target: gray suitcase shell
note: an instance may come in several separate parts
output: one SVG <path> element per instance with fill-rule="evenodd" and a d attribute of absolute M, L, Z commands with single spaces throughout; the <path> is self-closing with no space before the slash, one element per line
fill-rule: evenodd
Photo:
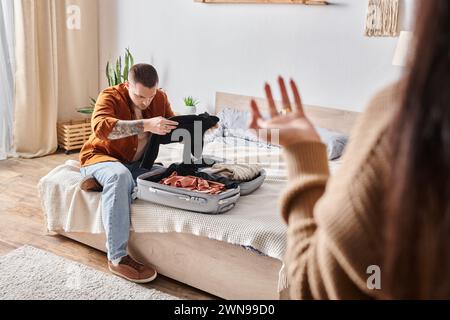
<path fill-rule="evenodd" d="M 221 214 L 233 209 L 241 196 L 245 196 L 254 192 L 262 186 L 267 176 L 266 171 L 262 170 L 259 177 L 249 182 L 241 183 L 238 188 L 224 192 L 218 195 L 210 195 L 163 185 L 157 182 L 147 180 L 164 172 L 167 168 L 155 166 L 152 171 L 137 178 L 138 190 L 138 198 L 142 200 L 180 209 L 185 210 L 208 214 Z"/>
<path fill-rule="evenodd" d="M 241 195 L 240 192 L 240 187 L 226 191 L 217 195 L 211 195 L 163 185 L 157 182 L 147 181 L 153 176 L 159 175 L 167 169 L 163 168 L 160 170 L 155 170 L 138 177 L 137 181 L 138 187 L 138 198 L 147 201 L 167 206 L 190 211 L 207 214 L 222 214 L 234 208 Z"/>
<path fill-rule="evenodd" d="M 248 182 L 241 183 L 240 186 L 240 192 L 241 196 L 246 196 L 251 194 L 261 187 L 265 181 L 267 174 L 265 170 L 261 170 L 260 175 L 260 176 L 253 180 Z"/>

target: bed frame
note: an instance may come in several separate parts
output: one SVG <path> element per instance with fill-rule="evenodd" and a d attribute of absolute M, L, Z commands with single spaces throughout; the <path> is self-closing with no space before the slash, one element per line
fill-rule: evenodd
<path fill-rule="evenodd" d="M 163 275 L 204 291 L 221 298 L 232 300 L 275 300 L 288 298 L 287 290 L 281 293 L 278 292 L 278 285 L 279 275 L 282 265 L 281 261 L 254 253 L 241 247 L 227 243 L 187 234 L 170 233 L 166 234 L 152 233 L 136 233 L 132 232 L 130 236 L 129 247 L 130 254 L 140 261 L 154 266 Z M 359 114 L 346 111 L 310 106 L 305 106 L 305 112 L 315 124 L 328 129 L 349 134 Z M 216 114 L 225 108 L 231 108 L 239 110 L 248 110 L 252 97 L 218 92 L 216 96 Z M 106 252 L 105 244 L 106 240 L 104 235 L 98 235 L 79 233 L 62 233 L 61 235 L 82 243 L 102 251 Z M 267 111 L 267 104 L 265 100 L 256 98 L 262 110 Z"/>
<path fill-rule="evenodd" d="M 308 105 L 304 105 L 304 109 L 306 114 L 312 122 L 316 125 L 329 130 L 346 134 L 350 134 L 359 115 L 359 113 L 336 109 Z M 252 99 L 256 100 L 262 112 L 268 111 L 268 104 L 266 99 L 252 97 L 220 92 L 216 92 L 216 105 L 215 110 L 216 114 L 225 108 L 230 108 L 242 111 L 246 111 L 250 110 L 250 103 Z M 281 110 L 282 103 L 276 100 L 276 104 L 279 110 Z"/>

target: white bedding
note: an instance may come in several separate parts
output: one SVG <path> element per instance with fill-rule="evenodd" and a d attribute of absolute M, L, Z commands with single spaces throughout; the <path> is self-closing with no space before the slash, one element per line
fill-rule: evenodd
<path fill-rule="evenodd" d="M 133 202 L 131 213 L 132 230 L 139 233 L 167 233 L 174 232 L 191 234 L 234 244 L 253 248 L 267 256 L 283 261 L 286 245 L 286 227 L 279 214 L 279 195 L 287 185 L 286 169 L 280 148 L 263 148 L 255 146 L 239 146 L 231 141 L 214 141 L 205 146 L 205 155 L 212 155 L 239 163 L 258 163 L 267 170 L 267 179 L 263 186 L 253 194 L 240 199 L 236 207 L 231 211 L 225 214 L 217 216 L 205 215 L 171 208 L 139 200 Z M 82 178 L 79 169 L 79 162 L 69 161 L 65 164 L 58 167 L 40 180 L 39 185 L 39 191 L 47 223 L 47 229 L 54 232 L 63 231 L 67 233 L 85 232 L 94 234 L 103 233 L 103 229 L 101 221 L 101 193 L 85 193 L 79 189 L 79 183 Z M 176 144 L 167 146 L 162 146 L 157 161 L 167 165 L 182 160 L 182 145 Z M 283 289 L 285 279 L 280 279 L 280 290 Z"/>

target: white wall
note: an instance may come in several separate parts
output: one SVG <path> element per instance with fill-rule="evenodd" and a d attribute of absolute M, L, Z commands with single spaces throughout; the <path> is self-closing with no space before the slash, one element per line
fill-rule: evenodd
<path fill-rule="evenodd" d="M 168 93 L 174 108 L 180 110 L 183 96 L 192 95 L 200 99 L 204 110 L 213 111 L 215 91 L 222 91 L 263 97 L 263 85 L 266 80 L 275 83 L 278 74 L 296 79 L 300 85 L 304 101 L 307 104 L 361 111 L 370 97 L 381 87 L 399 78 L 401 70 L 392 64 L 397 38 L 365 38 L 363 33 L 368 0 L 331 0 L 334 5 L 327 6 L 279 5 L 202 4 L 189 0 L 100 0 L 100 53 L 101 79 L 105 77 L 103 67 L 108 59 L 113 59 L 123 52 L 125 47 L 130 47 L 135 54 L 137 62 L 151 63 L 159 70 L 162 86 Z M 401 0 L 402 16 L 411 16 L 411 0 Z M 411 18 L 402 18 L 402 24 L 410 24 Z"/>

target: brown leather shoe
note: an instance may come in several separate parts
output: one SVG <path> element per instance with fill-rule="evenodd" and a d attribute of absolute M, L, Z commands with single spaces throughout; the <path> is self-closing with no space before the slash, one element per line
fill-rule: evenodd
<path fill-rule="evenodd" d="M 155 269 L 146 266 L 134 260 L 129 256 L 125 256 L 121 261 L 118 266 L 114 266 L 114 264 L 109 261 L 108 264 L 109 270 L 114 274 L 125 279 L 135 283 L 141 284 L 148 283 L 156 279 L 157 273 Z"/>
<path fill-rule="evenodd" d="M 100 184 L 95 178 L 91 176 L 87 176 L 80 182 L 80 186 L 81 190 L 89 192 L 101 192 L 103 191 L 103 187 Z"/>

